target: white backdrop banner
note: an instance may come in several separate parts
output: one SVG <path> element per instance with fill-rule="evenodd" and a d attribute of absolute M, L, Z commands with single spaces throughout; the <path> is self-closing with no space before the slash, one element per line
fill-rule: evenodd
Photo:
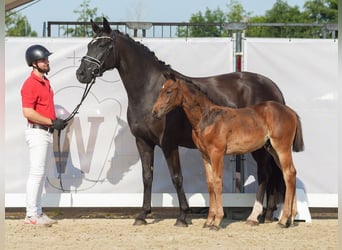
<path fill-rule="evenodd" d="M 58 157 L 56 136 L 54 146 L 54 151 L 49 162 L 49 171 L 43 199 L 44 206 L 72 206 L 77 207 L 90 206 L 141 206 L 143 189 L 141 166 L 134 139 L 130 132 L 126 119 L 127 101 L 126 93 L 118 73 L 114 70 L 105 73 L 103 77 L 98 78 L 89 95 L 70 125 L 62 133 L 62 170 L 58 171 L 56 163 Z M 264 74 L 274 80 L 282 90 L 289 105 L 295 109 L 302 118 L 306 151 L 295 155 L 299 185 L 305 186 L 308 195 L 337 194 L 337 136 L 337 83 L 337 42 L 326 40 L 310 40 L 294 41 L 266 39 L 260 40 L 246 39 L 244 69 Z M 67 116 L 79 102 L 84 88 L 76 79 L 75 72 L 86 52 L 86 46 L 90 39 L 80 39 L 6 38 L 6 45 L 6 179 L 6 207 L 25 207 L 25 186 L 29 168 L 28 150 L 23 136 L 27 121 L 22 117 L 20 91 L 21 85 L 30 73 L 30 68 L 25 64 L 24 56 L 26 48 L 33 44 L 42 44 L 54 53 L 50 58 L 51 70 L 48 76 L 55 92 L 55 101 L 58 115 Z M 230 38 L 202 39 L 144 39 L 139 41 L 156 53 L 158 58 L 184 74 L 192 76 L 204 76 L 233 72 L 233 43 Z M 181 148 L 180 155 L 184 181 L 184 188 L 191 206 L 208 206 L 207 189 L 204 170 L 198 151 L 193 149 Z M 245 163 L 245 194 L 232 194 L 234 188 L 233 173 L 235 164 L 234 157 L 227 156 L 225 160 L 224 179 L 224 206 L 251 206 L 255 196 L 256 184 L 256 164 L 248 153 Z M 179 206 L 165 160 L 160 149 L 156 146 L 152 202 L 152 206 Z M 321 199 L 317 204 L 313 201 L 312 206 L 330 206 L 336 202 L 329 200 L 323 205 Z M 58 177 L 61 172 L 63 186 L 66 191 L 62 193 Z"/>
<path fill-rule="evenodd" d="M 338 117 L 338 97 L 337 93 L 338 75 L 337 67 L 338 63 L 338 44 L 337 40 L 279 39 L 253 39 L 247 38 L 245 45 L 245 69 L 263 74 L 275 81 L 285 96 L 286 103 L 300 114 L 302 122 L 305 146 L 305 151 L 293 154 L 298 177 L 297 184 L 303 186 L 307 193 L 316 193 L 337 194 L 338 177 L 338 129 L 337 125 Z"/>

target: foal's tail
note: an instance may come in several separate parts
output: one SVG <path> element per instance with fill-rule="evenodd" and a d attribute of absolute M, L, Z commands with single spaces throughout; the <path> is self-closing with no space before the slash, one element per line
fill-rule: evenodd
<path fill-rule="evenodd" d="M 299 152 L 304 151 L 304 143 L 303 138 L 302 127 L 300 118 L 297 113 L 296 115 L 297 119 L 296 133 L 293 142 L 293 149 L 291 149 L 295 152 Z"/>

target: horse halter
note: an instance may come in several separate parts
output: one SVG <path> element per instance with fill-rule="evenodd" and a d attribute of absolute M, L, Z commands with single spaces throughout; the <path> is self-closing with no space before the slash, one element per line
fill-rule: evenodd
<path fill-rule="evenodd" d="M 107 49 L 102 58 L 98 59 L 97 58 L 86 55 L 82 58 L 82 62 L 83 60 L 96 65 L 96 68 L 91 72 L 93 76 L 93 78 L 100 77 L 102 76 L 104 71 L 105 71 L 102 67 L 103 65 L 110 53 L 113 48 L 113 43 L 111 43 L 111 44 Z M 115 41 L 114 40 L 112 37 L 108 36 L 99 36 L 101 37 L 97 37 L 92 40 L 91 43 L 93 43 L 98 40 L 103 39 L 110 39 L 111 41 Z"/>

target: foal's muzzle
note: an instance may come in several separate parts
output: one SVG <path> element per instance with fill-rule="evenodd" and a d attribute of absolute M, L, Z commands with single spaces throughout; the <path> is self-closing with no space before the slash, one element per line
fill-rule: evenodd
<path fill-rule="evenodd" d="M 157 111 L 153 110 L 152 113 L 152 117 L 155 119 L 161 120 L 161 115 L 159 115 Z"/>

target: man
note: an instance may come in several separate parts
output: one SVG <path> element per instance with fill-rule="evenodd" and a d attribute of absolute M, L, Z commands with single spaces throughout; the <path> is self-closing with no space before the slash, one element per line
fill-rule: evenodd
<path fill-rule="evenodd" d="M 28 66 L 32 67 L 32 71 L 30 75 L 23 84 L 21 91 L 23 116 L 27 119 L 28 124 L 25 133 L 26 142 L 29 148 L 30 164 L 29 174 L 26 186 L 26 215 L 24 223 L 32 225 L 41 225 L 50 226 L 58 222 L 50 218 L 42 212 L 41 200 L 46 174 L 47 161 L 48 157 L 52 152 L 53 130 L 63 130 L 67 124 L 64 120 L 56 118 L 54 103 L 54 94 L 49 81 L 46 76 L 50 69 L 48 57 L 52 54 L 44 47 L 40 45 L 32 45 L 26 51 L 26 61 Z"/>

